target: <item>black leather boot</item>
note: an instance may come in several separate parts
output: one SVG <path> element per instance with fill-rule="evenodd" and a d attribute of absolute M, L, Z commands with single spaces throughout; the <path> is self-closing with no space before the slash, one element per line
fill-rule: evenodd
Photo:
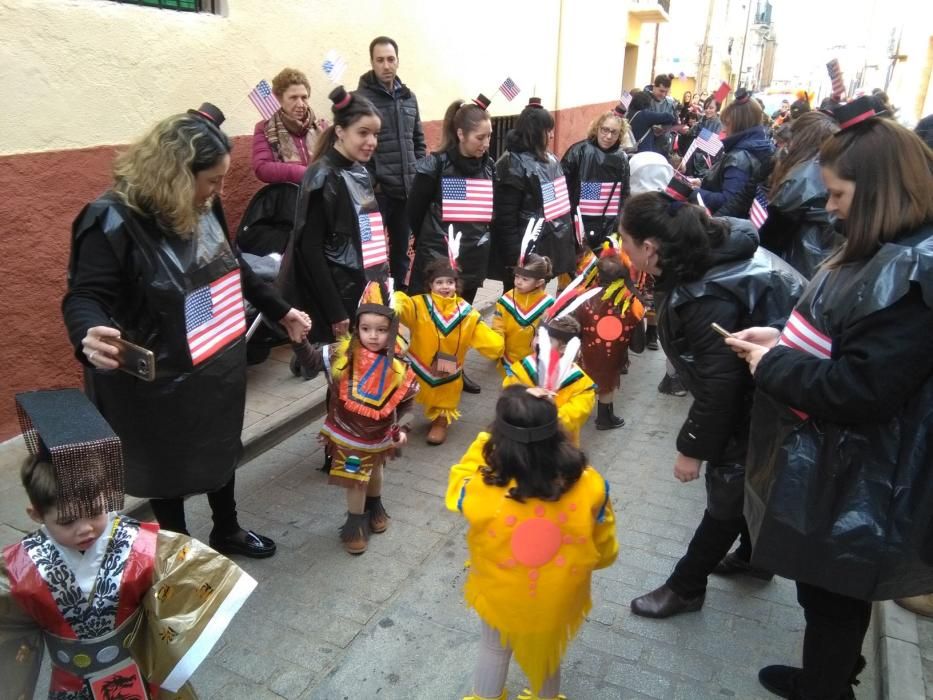
<path fill-rule="evenodd" d="M 612 409 L 612 404 L 597 402 L 597 416 L 595 424 L 596 430 L 610 430 L 624 426 L 624 420 L 614 415 Z"/>

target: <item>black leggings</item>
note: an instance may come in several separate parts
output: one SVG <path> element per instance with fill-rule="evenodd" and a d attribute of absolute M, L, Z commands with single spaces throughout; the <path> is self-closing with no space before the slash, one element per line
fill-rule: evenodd
<path fill-rule="evenodd" d="M 212 512 L 213 526 L 211 536 L 222 537 L 236 533 L 240 528 L 238 521 L 234 494 L 235 484 L 235 474 L 225 485 L 216 491 L 207 494 L 208 501 Z M 150 505 L 160 528 L 188 535 L 184 507 L 184 497 L 164 499 L 150 499 Z"/>

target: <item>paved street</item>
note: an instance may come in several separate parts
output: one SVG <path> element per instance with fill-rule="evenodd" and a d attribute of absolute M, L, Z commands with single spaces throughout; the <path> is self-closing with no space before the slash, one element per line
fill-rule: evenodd
<path fill-rule="evenodd" d="M 462 604 L 465 552 L 463 519 L 443 509 L 447 470 L 491 417 L 499 379 L 491 363 L 471 356 L 469 373 L 485 387 L 481 396 L 464 395 L 463 419 L 453 427 L 448 444 L 432 448 L 425 444 L 426 423 L 419 413 L 407 452 L 386 471 L 385 503 L 393 521 L 387 534 L 372 537 L 369 552 L 358 558 L 344 554 L 336 535 L 345 513 L 343 491 L 327 485 L 315 436 L 319 421 L 243 466 L 237 474 L 242 524 L 276 538 L 280 553 L 266 561 L 239 561 L 261 584 L 194 679 L 201 697 L 209 700 L 322 699 L 458 699 L 468 692 L 478 633 L 476 617 Z M 621 547 L 616 565 L 595 575 L 593 612 L 564 660 L 563 691 L 572 700 L 612 698 L 698 699 L 703 698 L 770 698 L 756 683 L 757 668 L 767 663 L 798 663 L 803 621 L 790 583 L 781 579 L 768 583 L 713 578 L 703 611 L 671 620 L 653 621 L 632 616 L 627 606 L 630 599 L 662 583 L 698 523 L 705 499 L 702 479 L 685 486 L 672 478 L 673 440 L 690 400 L 659 395 L 655 387 L 663 372 L 663 355 L 650 351 L 634 358 L 617 404 L 628 424 L 620 430 L 598 433 L 588 424 L 581 438 L 593 464 L 610 479 Z M 205 498 L 189 500 L 189 527 L 194 535 L 205 540 L 211 527 Z M 874 698 L 874 664 L 870 664 L 858 698 Z M 514 663 L 508 685 L 512 699 L 525 684 Z M 4 525 L 3 544 L 18 536 L 13 527 Z M 15 499 L 9 491 L 2 503 L 6 512 Z M 4 511 L 3 522 L 16 520 Z"/>
<path fill-rule="evenodd" d="M 439 699 L 460 698 L 470 690 L 470 674 L 477 642 L 477 622 L 461 599 L 466 554 L 463 521 L 443 508 L 447 469 L 492 415 L 498 377 L 490 364 L 473 357 L 470 374 L 486 388 L 480 396 L 465 395 L 462 420 L 452 429 L 449 444 L 435 449 L 424 444 L 425 421 L 418 419 L 407 454 L 386 471 L 385 503 L 393 519 L 389 533 L 372 538 L 370 550 L 358 559 L 343 553 L 335 533 L 345 511 L 342 491 L 326 485 L 316 441 L 318 422 L 242 468 L 238 481 L 243 523 L 275 537 L 281 549 L 267 562 L 242 561 L 261 584 L 223 639 L 222 646 L 195 676 L 204 698 Z M 564 661 L 564 691 L 569 698 L 771 698 L 757 686 L 756 669 L 769 662 L 794 663 L 799 659 L 802 619 L 791 583 L 713 580 L 702 612 L 667 621 L 644 620 L 629 613 L 628 600 L 662 583 L 699 520 L 704 501 L 702 480 L 683 486 L 671 477 L 672 443 L 689 400 L 658 395 L 655 387 L 663 369 L 663 356 L 651 352 L 635 358 L 618 404 L 628 424 L 620 430 L 598 433 L 587 425 L 582 438 L 592 463 L 611 480 L 621 551 L 616 565 L 595 575 L 593 612 Z M 205 500 L 192 499 L 192 532 L 206 537 L 209 527 Z M 514 665 L 508 682 L 512 698 L 524 686 L 521 674 Z M 861 686 L 859 697 L 874 697 L 871 681 Z"/>

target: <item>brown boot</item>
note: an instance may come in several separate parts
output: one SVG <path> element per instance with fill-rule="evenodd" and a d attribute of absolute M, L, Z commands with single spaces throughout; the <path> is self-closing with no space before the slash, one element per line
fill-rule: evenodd
<path fill-rule="evenodd" d="M 359 555 L 365 552 L 368 544 L 369 530 L 369 513 L 354 514 L 348 512 L 346 522 L 340 529 L 340 538 L 347 552 L 354 555 Z"/>
<path fill-rule="evenodd" d="M 380 496 L 373 497 L 367 496 L 366 501 L 365 510 L 369 517 L 369 528 L 372 533 L 377 534 L 383 533 L 388 529 L 390 519 L 382 503 Z"/>
<path fill-rule="evenodd" d="M 427 436 L 426 440 L 429 445 L 440 445 L 444 443 L 446 439 L 448 430 L 448 422 L 446 417 L 441 416 L 433 420 Z"/>

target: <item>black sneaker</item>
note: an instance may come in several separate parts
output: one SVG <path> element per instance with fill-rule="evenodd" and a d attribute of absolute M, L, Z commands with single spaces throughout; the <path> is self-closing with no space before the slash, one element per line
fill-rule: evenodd
<path fill-rule="evenodd" d="M 473 394 L 481 394 L 481 387 L 475 382 L 468 377 L 464 371 L 462 374 L 463 386 L 463 390 L 468 393 Z"/>

